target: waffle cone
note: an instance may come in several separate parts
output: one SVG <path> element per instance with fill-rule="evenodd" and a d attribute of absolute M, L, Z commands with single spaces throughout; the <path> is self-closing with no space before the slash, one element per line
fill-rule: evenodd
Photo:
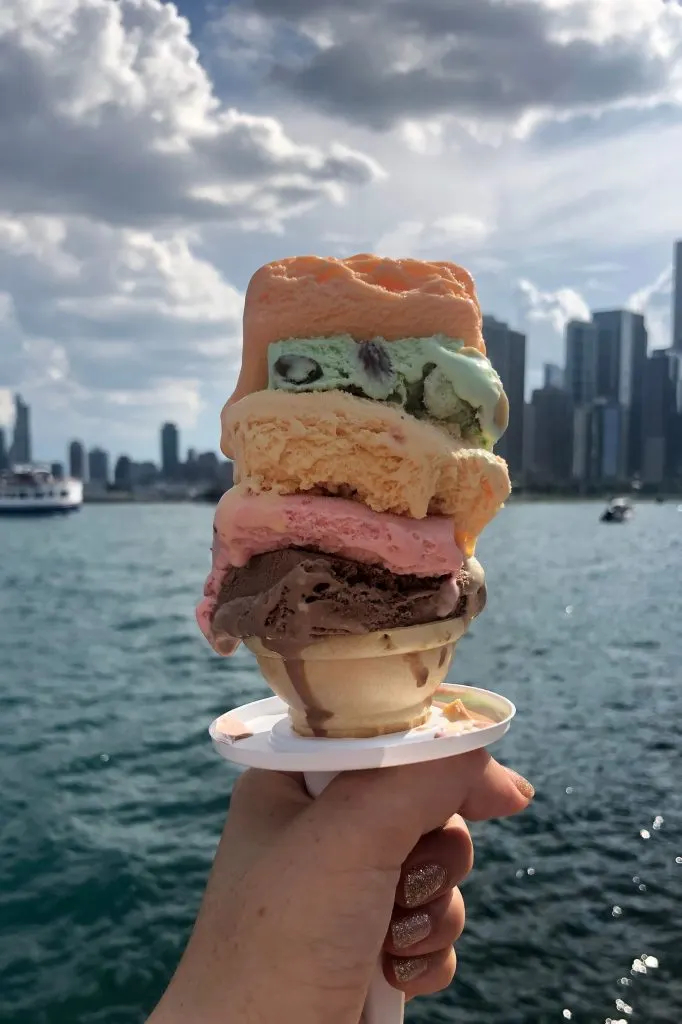
<path fill-rule="evenodd" d="M 336 738 L 363 738 L 403 731 L 424 723 L 428 717 L 435 692 L 446 678 L 456 643 L 466 631 L 470 621 L 466 616 L 406 628 L 380 631 L 360 636 L 329 637 L 295 650 L 291 646 L 250 638 L 244 642 L 256 656 L 262 674 L 275 693 L 288 704 L 293 730 L 300 735 Z"/>

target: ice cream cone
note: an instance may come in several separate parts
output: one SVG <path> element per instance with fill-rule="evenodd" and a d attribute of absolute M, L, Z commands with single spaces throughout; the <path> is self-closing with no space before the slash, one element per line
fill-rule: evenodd
<path fill-rule="evenodd" d="M 255 655 L 264 677 L 275 693 L 288 704 L 293 730 L 300 735 L 334 738 L 363 738 L 403 731 L 424 723 L 428 717 L 435 692 L 445 679 L 456 643 L 466 631 L 471 619 L 459 617 L 406 628 L 375 632 L 359 636 L 328 637 L 303 648 L 252 638 L 244 642 Z"/>

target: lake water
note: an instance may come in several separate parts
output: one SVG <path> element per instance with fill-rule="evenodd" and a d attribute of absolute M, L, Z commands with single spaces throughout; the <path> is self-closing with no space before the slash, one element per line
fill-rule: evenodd
<path fill-rule="evenodd" d="M 0 521 L 0 1021 L 4 1024 L 142 1024 L 174 969 L 194 918 L 226 810 L 234 774 L 213 752 L 205 733 L 210 720 L 229 707 L 267 693 L 247 652 L 225 661 L 211 654 L 192 618 L 208 564 L 212 510 L 197 506 L 95 506 L 70 519 Z M 677 1024 L 682 1020 L 682 517 L 675 504 L 641 506 L 628 526 L 599 526 L 599 506 L 587 504 L 511 504 L 488 530 L 478 550 L 488 574 L 489 607 L 459 647 L 450 678 L 502 691 L 518 704 L 518 718 L 495 754 L 529 777 L 539 793 L 530 811 L 514 820 L 476 825 L 477 865 L 464 889 L 469 921 L 459 945 L 458 977 L 448 993 L 408 1008 L 409 1021 L 467 1024 L 603 1024 L 606 1020 Z"/>

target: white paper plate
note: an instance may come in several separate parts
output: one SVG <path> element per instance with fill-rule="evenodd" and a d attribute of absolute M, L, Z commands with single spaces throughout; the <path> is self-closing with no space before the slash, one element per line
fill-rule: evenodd
<path fill-rule="evenodd" d="M 409 764 L 461 754 L 490 745 L 506 735 L 516 711 L 515 706 L 505 697 L 477 687 L 446 685 L 436 695 L 436 699 L 448 701 L 459 698 L 467 705 L 493 719 L 492 725 L 460 732 L 461 723 L 450 723 L 439 707 L 433 707 L 428 723 L 406 732 L 361 739 L 329 739 L 300 737 L 291 730 L 287 705 L 275 696 L 244 705 L 217 718 L 210 726 L 209 732 L 217 752 L 227 760 L 243 766 L 282 771 L 333 772 Z"/>

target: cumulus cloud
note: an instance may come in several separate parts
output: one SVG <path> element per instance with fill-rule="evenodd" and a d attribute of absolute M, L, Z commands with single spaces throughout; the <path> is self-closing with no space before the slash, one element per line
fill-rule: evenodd
<path fill-rule="evenodd" d="M 9 389 L 0 387 L 0 427 L 8 427 L 13 421 L 14 412 L 12 392 Z"/>
<path fill-rule="evenodd" d="M 0 337 L 2 341 L 2 375 L 3 385 L 8 384 L 11 388 L 33 394 L 61 386 L 69 372 L 68 357 L 63 346 L 50 338 L 37 335 L 27 336 L 23 330 L 17 316 L 14 302 L 11 295 L 0 292 Z M 2 388 L 5 395 L 3 406 L 6 412 L 8 388 Z"/>
<path fill-rule="evenodd" d="M 632 293 L 626 303 L 626 308 L 642 313 L 646 316 L 650 345 L 654 348 L 669 347 L 671 339 L 671 309 L 673 286 L 673 268 L 671 264 L 661 272 L 653 281 Z"/>
<path fill-rule="evenodd" d="M 128 445 L 136 435 L 147 437 L 162 418 L 172 418 L 182 426 L 193 427 L 202 408 L 201 384 L 218 363 L 197 353 L 196 346 L 185 347 L 187 339 L 176 335 L 176 348 L 159 334 L 155 340 L 131 330 L 131 325 L 121 320 L 108 337 L 102 337 L 101 324 L 72 314 L 68 326 L 59 319 L 60 287 L 40 263 L 34 271 L 45 287 L 31 317 L 23 303 L 18 306 L 10 295 L 0 292 L 0 337 L 2 341 L 2 382 L 11 386 L 0 388 L 0 422 L 12 423 L 11 391 L 19 391 L 34 409 L 35 419 L 46 427 L 53 457 L 71 434 Z M 229 372 L 230 358 L 222 360 L 221 368 Z M 47 332 L 51 312 L 55 319 L 52 331 Z M 236 350 L 233 336 L 228 344 L 234 357 Z M 41 322 L 47 330 L 39 332 Z M 46 286 L 52 281 L 52 291 Z"/>
<path fill-rule="evenodd" d="M 591 319 L 591 313 L 588 305 L 580 293 L 568 286 L 552 291 L 543 291 L 530 281 L 521 278 L 517 286 L 523 318 L 532 323 L 547 323 L 556 333 L 561 334 L 570 320 L 580 320 L 587 321 Z"/>
<path fill-rule="evenodd" d="M 437 119 L 417 121 L 406 120 L 402 122 L 401 129 L 402 136 L 408 147 L 415 153 L 427 155 L 437 155 L 442 152 L 443 144 L 443 123 Z"/>
<path fill-rule="evenodd" d="M 429 119 L 439 111 L 466 119 L 503 122 L 524 133 L 542 118 L 681 100 L 682 77 L 679 58 L 682 41 L 682 11 L 676 4 L 649 0 L 423 0 L 375 0 L 371 3 L 338 4 L 327 0 L 246 0 L 232 5 L 221 25 L 237 48 L 244 18 L 253 27 L 260 20 L 268 25 L 270 76 L 275 85 L 323 111 L 380 130 L 407 119 Z M 297 32 L 296 46 L 290 40 L 293 29 Z"/>
<path fill-rule="evenodd" d="M 672 265 L 665 269 L 650 283 L 639 289 L 630 296 L 627 303 L 627 308 L 637 312 L 644 312 L 655 301 L 669 302 L 672 292 L 673 270 Z"/>
<path fill-rule="evenodd" d="M 195 252 L 196 239 L 185 233 L 116 228 L 81 218 L 58 219 L 38 217 L 15 220 L 4 216 L 0 221 L 0 278 L 12 292 L 0 295 L 1 382 L 22 393 L 36 411 L 36 423 L 47 426 L 52 454 L 60 450 L 70 433 L 126 447 L 150 436 L 163 418 L 171 418 L 184 428 L 193 428 L 204 406 L 204 391 L 209 381 L 221 382 L 228 393 L 240 358 L 242 295 L 222 278 L 216 267 Z"/>
<path fill-rule="evenodd" d="M 579 291 L 570 287 L 561 287 L 554 290 L 544 289 L 527 279 L 519 279 L 516 284 L 517 313 L 521 328 L 527 333 L 529 341 L 527 376 L 527 389 L 531 390 L 542 385 L 541 367 L 544 362 L 563 363 L 565 352 L 565 326 L 571 320 L 591 320 L 591 310 Z"/>
<path fill-rule="evenodd" d="M 277 118 L 247 111 L 219 98 L 190 35 L 190 25 L 173 4 L 149 0 L 5 0 L 0 6 L 0 373 L 0 386 L 21 389 L 60 433 L 87 423 L 132 439 L 165 415 L 190 426 L 201 412 L 205 394 L 217 381 L 229 392 L 239 358 L 242 295 L 207 254 L 206 232 L 219 230 L 234 248 L 237 233 L 281 232 L 285 224 L 321 202 L 342 203 L 351 189 L 380 179 L 382 172 L 375 160 L 332 138 L 325 144 L 296 141 Z"/>
<path fill-rule="evenodd" d="M 191 237 L 178 233 L 156 235 L 137 229 L 117 229 L 83 219 L 58 222 L 43 217 L 16 221 L 0 219 L 0 278 L 8 283 L 13 293 L 5 308 L 6 337 L 15 339 L 12 358 L 2 367 L 7 382 L 34 389 L 50 367 L 53 381 L 67 381 L 81 399 L 85 392 L 99 394 L 101 400 L 122 390 L 129 395 L 153 390 L 160 380 L 174 377 L 203 379 L 216 372 L 218 365 L 227 375 L 239 358 L 242 295 L 223 280 L 216 268 L 193 252 Z"/>
<path fill-rule="evenodd" d="M 404 257 L 425 258 L 426 252 L 432 257 L 443 251 L 448 252 L 456 251 L 460 253 L 475 250 L 490 237 L 494 228 L 477 217 L 462 213 L 455 213 L 439 217 L 430 222 L 412 221 L 400 222 L 378 238 L 373 247 L 381 255 L 397 258 Z"/>
<path fill-rule="evenodd" d="M 76 214 L 115 224 L 150 226 L 221 220 L 251 227 L 273 227 L 320 199 L 341 199 L 347 186 L 371 182 L 380 171 L 372 160 L 347 148 L 332 147 L 327 150 L 294 142 L 276 119 L 242 112 L 219 101 L 189 35 L 189 24 L 171 3 L 153 0 L 4 0 L 0 17 L 0 192 L 4 209 L 15 214 L 36 213 Z"/>

